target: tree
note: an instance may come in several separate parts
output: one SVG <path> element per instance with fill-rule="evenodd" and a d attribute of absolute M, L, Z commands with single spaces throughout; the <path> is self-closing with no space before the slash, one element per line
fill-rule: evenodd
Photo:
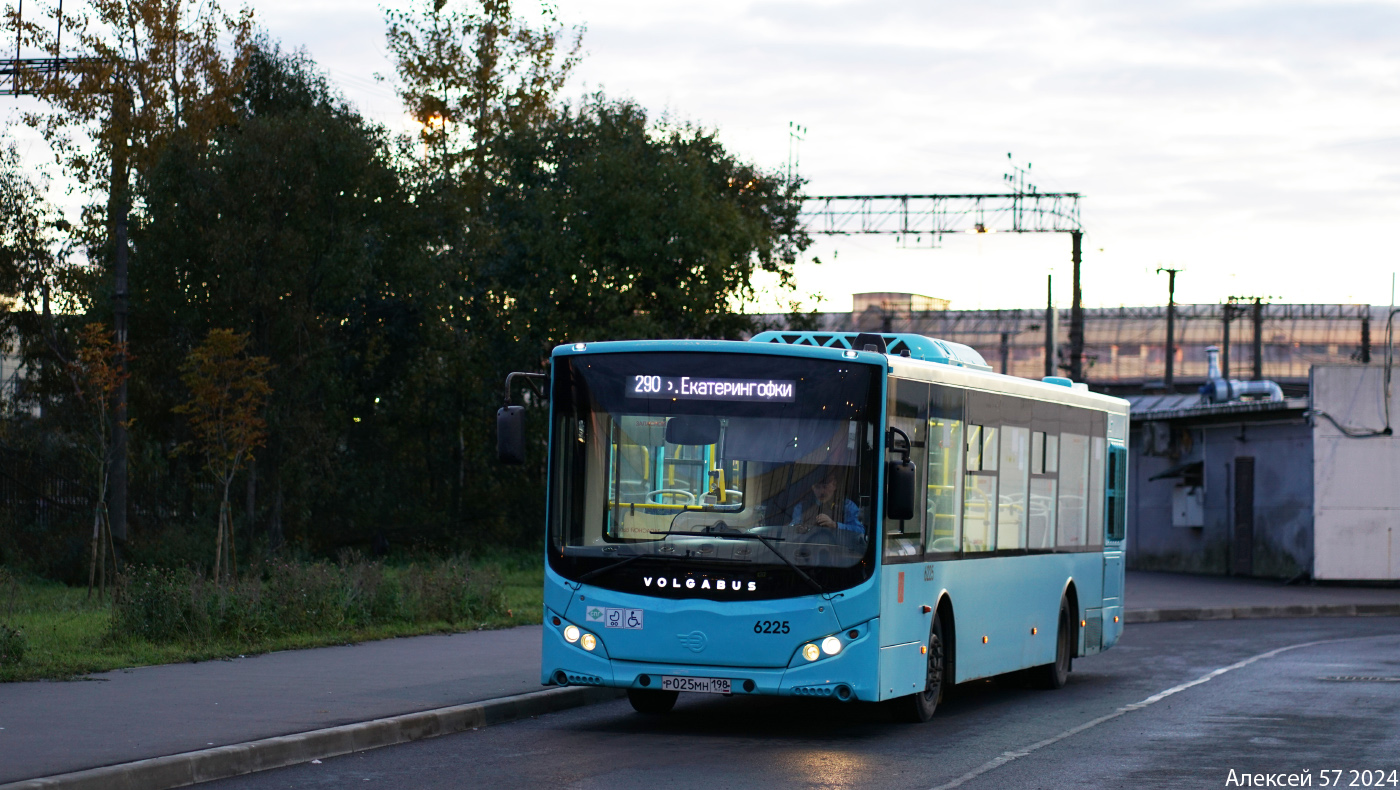
<path fill-rule="evenodd" d="M 272 366 L 266 357 L 246 355 L 248 336 L 225 329 L 214 329 L 190 354 L 182 368 L 181 378 L 192 394 L 188 401 L 174 410 L 187 416 L 208 472 L 214 477 L 222 496 L 218 518 L 214 574 L 216 580 L 236 578 L 237 570 L 234 536 L 229 501 L 229 490 L 235 476 L 252 457 L 254 448 L 262 446 L 266 439 L 266 423 L 261 414 L 270 391 L 265 377 Z"/>
<path fill-rule="evenodd" d="M 781 287 L 791 289 L 795 258 L 810 242 L 798 221 L 798 185 L 739 160 L 722 147 L 714 133 L 686 125 L 651 125 L 639 106 L 595 95 L 537 128 L 515 131 L 502 140 L 503 173 L 488 190 L 487 209 L 496 224 L 497 245 L 483 251 L 484 303 L 499 334 L 525 344 L 520 355 L 537 359 L 558 343 L 577 340 L 661 337 L 736 337 L 753 327 L 749 318 L 735 311 L 738 303 L 755 295 L 754 276 L 759 270 L 777 275 Z"/>
<path fill-rule="evenodd" d="M 134 229 L 139 263 L 134 278 L 133 326 L 148 340 L 135 370 L 132 401 L 141 407 L 147 431 L 166 441 L 179 440 L 183 425 L 154 422 L 170 410 L 179 360 L 214 327 L 229 327 L 248 334 L 250 352 L 270 358 L 267 444 L 245 479 L 258 485 L 271 549 L 287 538 L 305 539 L 313 528 L 345 538 L 399 512 L 404 523 L 422 522 L 429 508 L 411 476 L 448 449 L 395 441 L 388 414 L 430 424 L 411 436 L 444 436 L 434 405 L 423 404 L 413 387 L 434 375 L 426 340 L 439 327 L 422 306 L 436 299 L 444 285 L 424 263 L 427 238 L 396 168 L 388 135 L 349 108 L 305 54 L 286 54 L 264 40 L 250 62 L 245 85 L 236 102 L 236 122 L 218 130 L 211 146 L 175 138 L 141 186 L 147 219 Z M 405 466 L 383 464 L 387 453 L 403 453 Z M 407 412 L 414 402 L 424 406 L 417 416 Z"/>
<path fill-rule="evenodd" d="M 395 62 L 399 93 L 410 115 L 419 123 L 431 169 L 447 177 L 460 176 L 463 165 L 470 165 L 469 178 L 484 179 L 493 143 L 504 129 L 527 127 L 543 121 L 552 113 L 554 100 L 578 61 L 583 31 L 580 26 L 567 31 L 558 23 L 553 6 L 543 5 L 538 26 L 514 14 L 510 0 L 467 0 L 449 5 L 449 0 L 421 0 L 405 10 L 386 10 L 387 44 Z"/>
<path fill-rule="evenodd" d="M 96 481 L 95 489 L 88 593 L 89 597 L 96 581 L 101 594 L 105 594 L 106 554 L 112 540 L 107 503 L 109 472 L 111 460 L 114 397 L 127 375 L 117 362 L 126 356 L 126 350 L 121 343 L 114 340 L 114 333 L 101 323 L 89 323 L 79 333 L 78 349 L 74 360 L 66 365 L 76 396 L 81 403 L 88 422 L 87 429 L 79 443 L 91 460 Z"/>
<path fill-rule="evenodd" d="M 19 25 L 21 40 L 59 56 L 59 37 L 63 31 L 81 66 L 45 72 L 32 87 L 46 102 L 49 109 L 25 114 L 25 121 L 44 136 L 66 174 L 91 196 L 105 193 L 105 212 L 89 205 L 80 231 L 90 248 L 89 259 L 107 261 L 111 279 L 102 284 L 111 297 L 111 314 L 117 342 L 128 343 L 128 228 L 132 172 L 141 175 L 158 159 L 165 142 L 179 130 L 190 130 L 192 139 L 208 140 L 210 131 L 231 119 L 230 99 L 238 92 L 251 49 L 252 11 L 246 8 L 236 15 L 225 14 L 213 0 L 90 0 L 79 13 L 62 16 L 59 31 L 29 20 Z M 116 392 L 113 463 L 113 530 L 118 542 L 126 539 L 127 461 L 127 394 L 124 380 Z M 116 365 L 124 371 L 126 362 L 119 356 Z"/>

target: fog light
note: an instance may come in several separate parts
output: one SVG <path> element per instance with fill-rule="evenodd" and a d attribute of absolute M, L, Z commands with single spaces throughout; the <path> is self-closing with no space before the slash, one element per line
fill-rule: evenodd
<path fill-rule="evenodd" d="M 816 661 L 820 656 L 820 651 L 817 645 L 812 643 L 807 643 L 802 649 L 802 655 L 809 661 Z"/>
<path fill-rule="evenodd" d="M 563 630 L 564 638 L 570 643 L 574 643 L 579 640 L 581 632 L 577 626 L 570 624 Z"/>
<path fill-rule="evenodd" d="M 588 651 L 593 651 L 597 645 L 597 639 L 592 633 L 583 633 L 581 639 L 581 646 Z"/>
<path fill-rule="evenodd" d="M 834 656 L 840 652 L 842 648 L 842 644 L 838 638 L 834 636 L 829 636 L 822 641 L 821 650 L 828 655 Z"/>

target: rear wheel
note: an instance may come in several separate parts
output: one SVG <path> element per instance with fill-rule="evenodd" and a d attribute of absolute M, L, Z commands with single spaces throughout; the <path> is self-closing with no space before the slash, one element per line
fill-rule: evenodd
<path fill-rule="evenodd" d="M 1068 603 L 1062 599 L 1056 636 L 1056 657 L 1053 663 L 1035 667 L 1031 671 L 1033 680 L 1036 686 L 1043 689 L 1059 689 L 1065 685 L 1071 668 L 1071 663 L 1074 650 L 1073 637 L 1074 633 Z"/>
<path fill-rule="evenodd" d="M 891 701 L 896 715 L 900 720 L 916 723 L 925 722 L 932 718 L 937 706 L 942 700 L 946 683 L 945 669 L 946 663 L 946 649 L 941 613 L 935 613 L 933 620 L 927 653 L 925 689 L 921 692 Z"/>
<path fill-rule="evenodd" d="M 644 689 L 628 689 L 628 699 L 635 711 L 645 714 L 663 714 L 671 711 L 678 700 L 679 691 L 650 690 Z"/>

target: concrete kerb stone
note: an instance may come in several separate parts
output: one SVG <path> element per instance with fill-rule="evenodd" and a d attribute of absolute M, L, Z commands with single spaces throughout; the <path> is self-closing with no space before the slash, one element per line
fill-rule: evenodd
<path fill-rule="evenodd" d="M 620 698 L 624 692 L 608 688 L 565 687 L 300 733 L 0 785 L 0 790 L 163 790 L 323 759 L 458 732 L 552 712 Z"/>
<path fill-rule="evenodd" d="M 1184 621 L 1285 618 L 1400 616 L 1400 604 L 1325 604 L 1321 605 L 1303 605 L 1193 608 L 1130 609 L 1125 612 L 1125 624 Z"/>

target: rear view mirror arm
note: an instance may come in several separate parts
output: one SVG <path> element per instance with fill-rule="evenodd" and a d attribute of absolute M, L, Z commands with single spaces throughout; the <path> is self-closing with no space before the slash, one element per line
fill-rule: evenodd
<path fill-rule="evenodd" d="M 888 427 L 887 452 L 900 452 L 902 455 L 901 461 L 909 461 L 911 451 L 912 443 L 909 436 L 902 430 L 893 426 Z M 894 438 L 896 434 L 903 439 L 903 448 L 896 448 L 894 445 Z"/>
<path fill-rule="evenodd" d="M 536 380 L 544 380 L 548 378 L 548 374 L 541 373 L 521 372 L 518 371 L 509 373 L 506 378 L 505 385 L 505 405 L 511 405 L 512 381 L 517 377 L 522 377 L 540 399 L 547 399 Z"/>

